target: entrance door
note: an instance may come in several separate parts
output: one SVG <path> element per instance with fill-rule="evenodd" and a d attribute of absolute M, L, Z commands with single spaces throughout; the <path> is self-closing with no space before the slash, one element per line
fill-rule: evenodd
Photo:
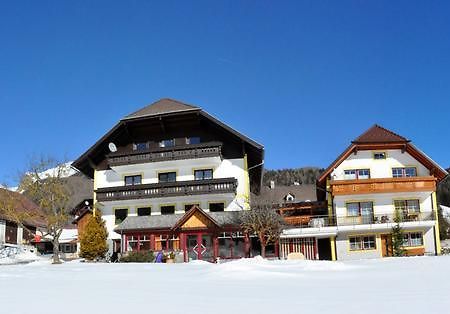
<path fill-rule="evenodd" d="M 17 237 L 17 224 L 16 224 L 12 222 L 8 221 L 6 223 L 5 242 L 11 244 L 18 244 Z"/>
<path fill-rule="evenodd" d="M 390 234 L 383 234 L 381 235 L 382 249 L 382 256 L 385 257 L 393 256 L 392 239 L 392 235 Z"/>
<path fill-rule="evenodd" d="M 186 237 L 186 248 L 188 260 L 203 260 L 210 261 L 214 258 L 213 249 L 213 245 L 212 236 L 208 234 L 198 233 L 200 234 L 188 234 Z"/>

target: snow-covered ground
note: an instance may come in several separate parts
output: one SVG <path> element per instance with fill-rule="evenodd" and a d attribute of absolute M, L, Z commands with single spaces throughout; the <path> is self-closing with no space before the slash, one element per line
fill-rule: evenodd
<path fill-rule="evenodd" d="M 293 261 L 268 261 L 258 258 L 241 260 L 218 265 L 201 262 L 186 264 L 91 264 L 76 262 L 54 265 L 41 261 L 26 265 L 0 266 L 0 313 L 7 313 L 125 313 L 203 313 L 356 313 L 360 314 L 385 313 L 448 313 L 450 306 L 449 290 L 450 277 L 449 270 L 450 256 L 435 257 L 390 258 L 386 259 L 343 262 Z"/>

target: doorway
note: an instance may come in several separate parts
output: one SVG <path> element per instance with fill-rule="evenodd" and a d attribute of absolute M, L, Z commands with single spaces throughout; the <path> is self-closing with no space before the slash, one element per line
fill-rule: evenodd
<path fill-rule="evenodd" d="M 390 234 L 383 234 L 381 235 L 382 251 L 382 256 L 384 257 L 388 257 L 393 256 L 392 237 L 392 235 Z"/>
<path fill-rule="evenodd" d="M 213 261 L 214 257 L 213 240 L 211 234 L 200 233 L 195 234 L 186 234 L 186 241 L 185 254 L 187 254 L 187 261 L 198 260 Z"/>

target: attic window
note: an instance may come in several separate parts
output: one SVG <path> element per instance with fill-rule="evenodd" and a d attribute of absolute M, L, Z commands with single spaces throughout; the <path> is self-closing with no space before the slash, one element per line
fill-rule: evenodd
<path fill-rule="evenodd" d="M 187 145 L 196 144 L 200 144 L 200 137 L 187 137 L 186 139 L 186 143 Z"/>
<path fill-rule="evenodd" d="M 148 149 L 148 143 L 146 142 L 138 142 L 133 144 L 133 150 L 136 151 L 144 151 Z"/>
<path fill-rule="evenodd" d="M 163 140 L 159 142 L 159 147 L 171 147 L 175 146 L 175 140 L 173 139 L 165 139 L 167 140 Z"/>
<path fill-rule="evenodd" d="M 376 152 L 373 154 L 373 158 L 376 160 L 382 160 L 386 159 L 386 152 Z"/>

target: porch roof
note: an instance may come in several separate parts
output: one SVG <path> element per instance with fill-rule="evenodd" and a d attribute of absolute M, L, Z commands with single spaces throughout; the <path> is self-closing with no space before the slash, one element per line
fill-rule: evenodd
<path fill-rule="evenodd" d="M 114 229 L 117 232 L 145 230 L 171 230 L 186 214 L 172 214 L 170 215 L 162 215 L 140 216 L 129 216 L 120 224 Z M 233 226 L 239 226 L 241 223 L 241 211 L 225 211 L 223 212 L 207 212 L 206 214 L 212 218 L 220 227 Z"/>

